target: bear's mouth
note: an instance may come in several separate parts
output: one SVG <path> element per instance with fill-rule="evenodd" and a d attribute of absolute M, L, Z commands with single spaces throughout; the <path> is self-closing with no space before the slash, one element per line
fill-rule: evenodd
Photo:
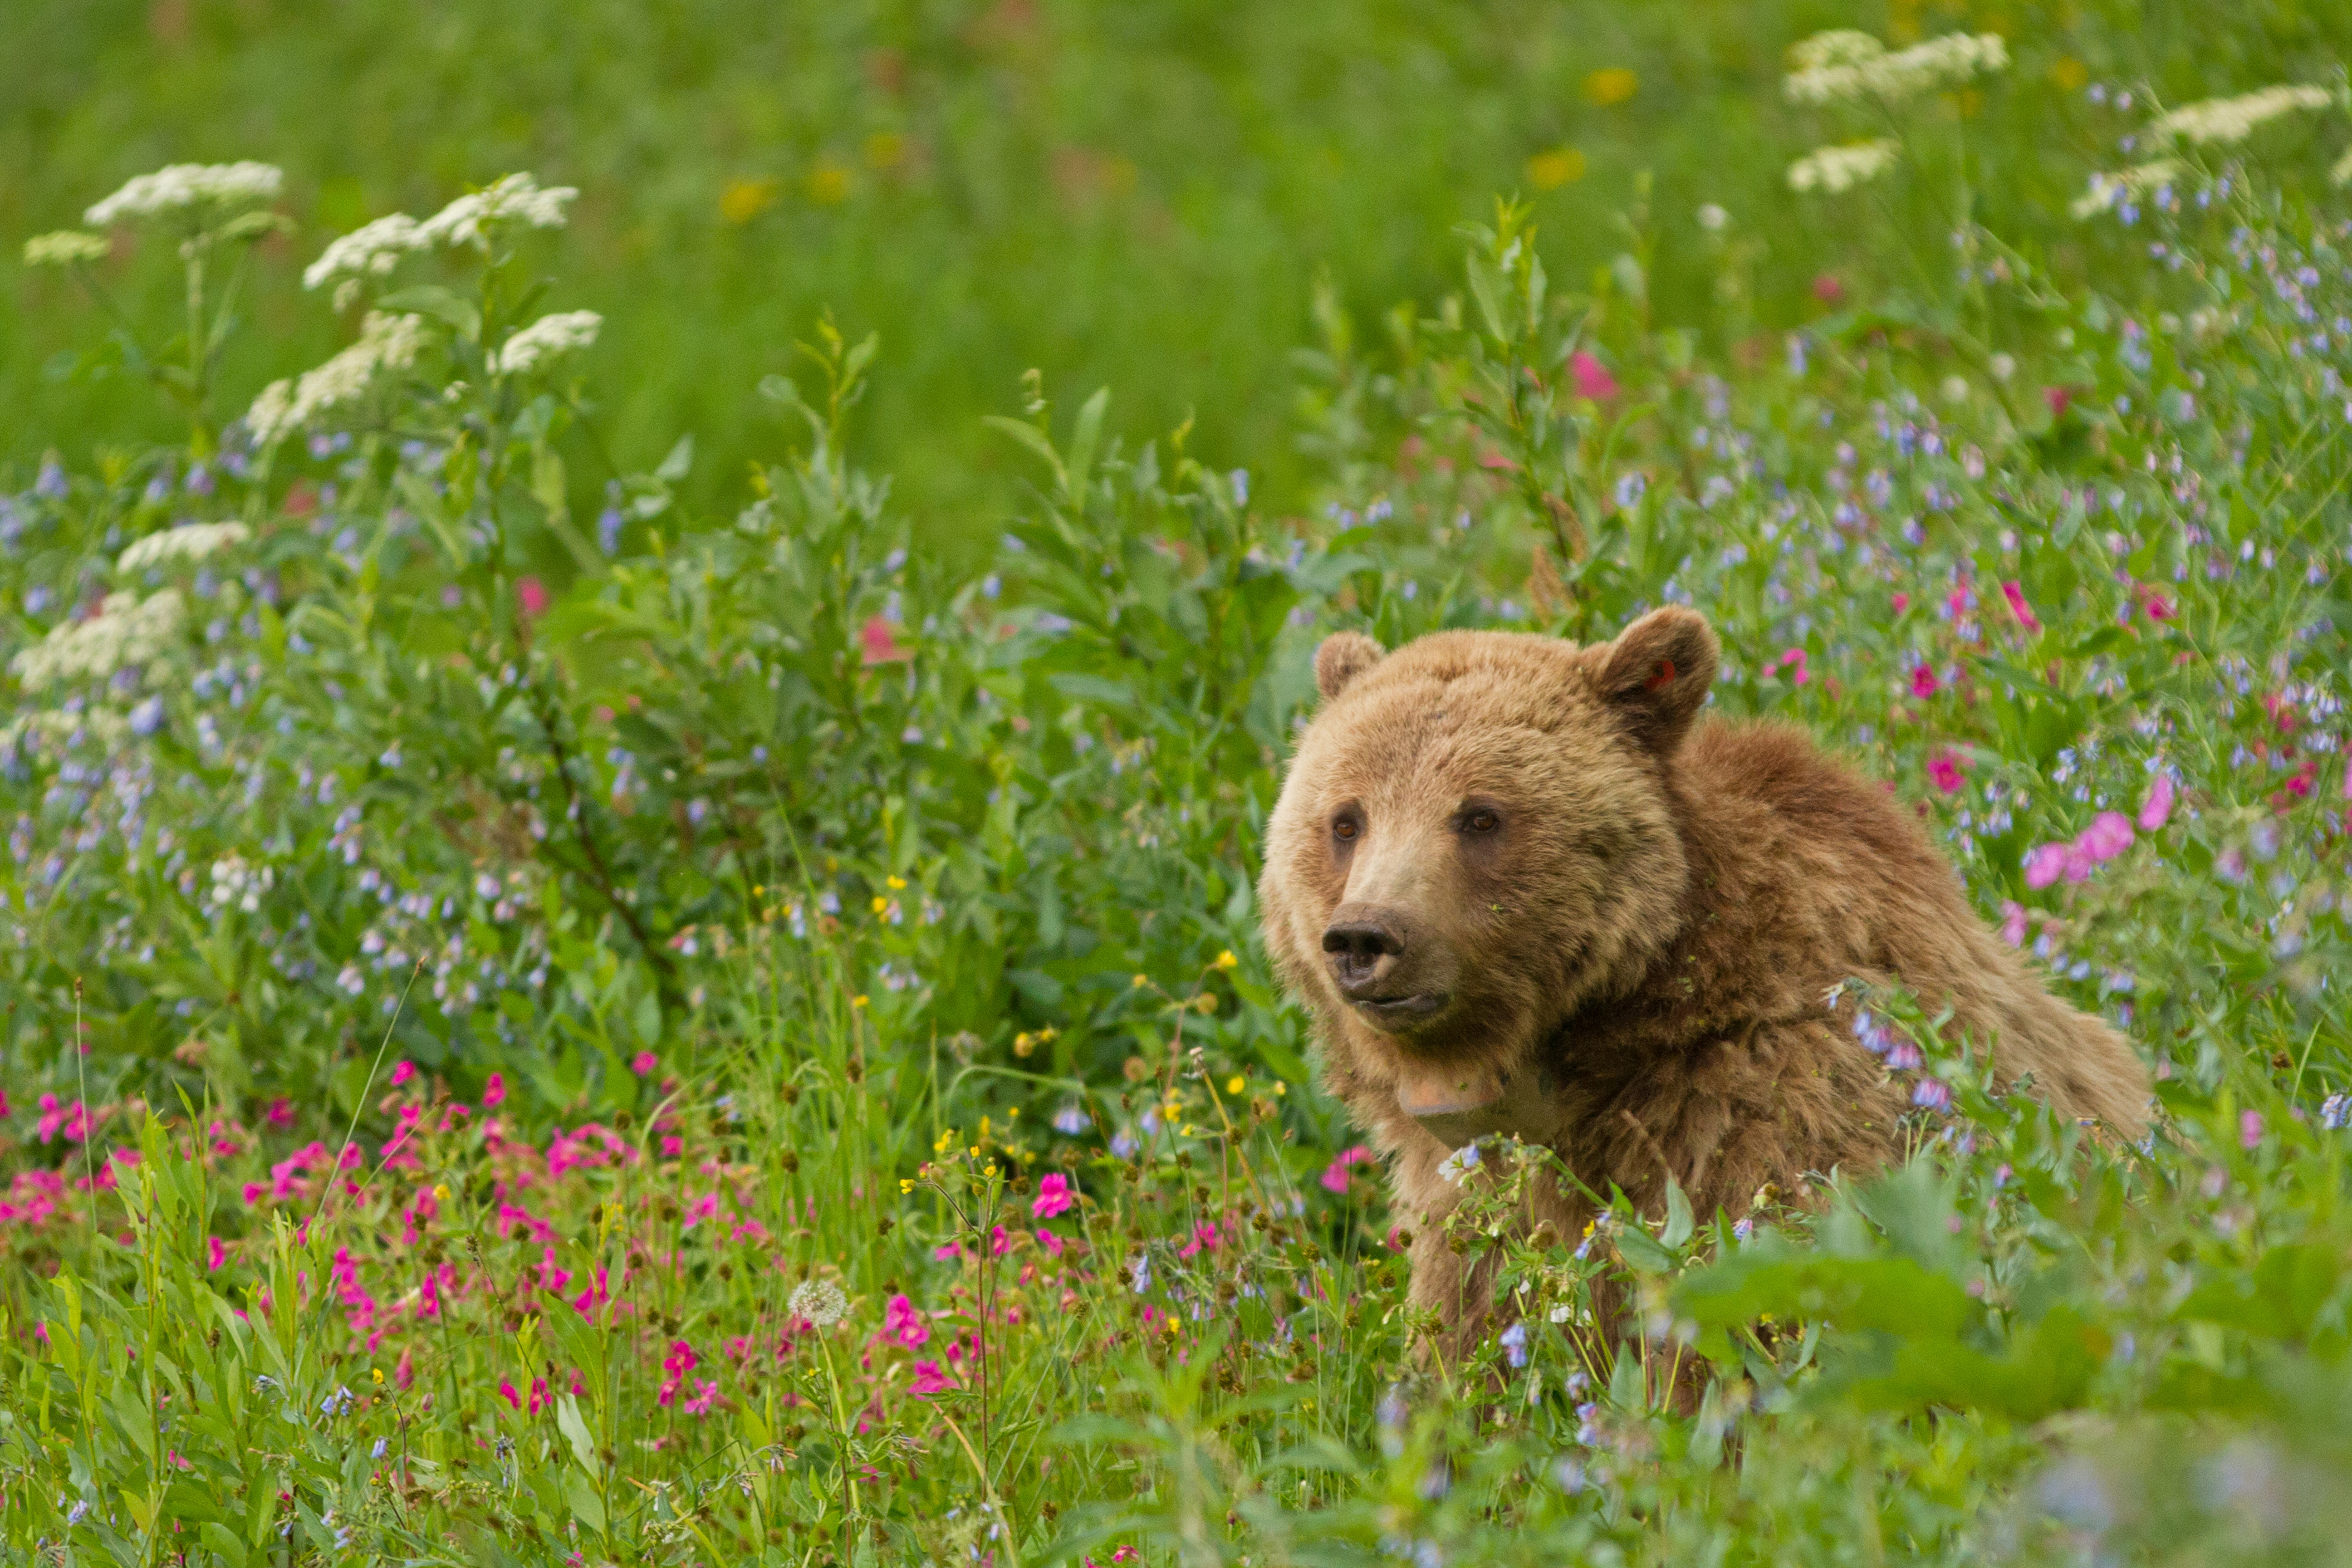
<path fill-rule="evenodd" d="M 1355 998 L 1352 1005 L 1370 1020 L 1379 1026 L 1408 1026 L 1433 1016 L 1444 1009 L 1450 998 L 1445 993 L 1423 991 L 1400 995 Z"/>

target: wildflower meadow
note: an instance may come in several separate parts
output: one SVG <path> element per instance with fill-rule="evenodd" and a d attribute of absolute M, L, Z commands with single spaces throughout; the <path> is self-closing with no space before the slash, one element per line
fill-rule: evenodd
<path fill-rule="evenodd" d="M 1559 265 L 1560 212 L 1509 188 L 1452 230 L 1444 284 L 1381 312 L 1307 268 L 1277 451 L 1250 449 L 1251 420 L 1130 418 L 1128 394 L 1005 365 L 982 435 L 1014 481 L 949 526 L 898 497 L 864 421 L 902 353 L 887 323 L 813 310 L 783 366 L 735 389 L 724 471 L 691 426 L 617 442 L 625 297 L 593 309 L 565 281 L 594 185 L 508 165 L 467 170 L 417 205 L 319 224 L 269 156 L 156 166 L 19 236 L 25 279 L 139 413 L 0 475 L 0 1536 L 7 1561 L 49 1564 L 1205 1564 L 2352 1562 L 2352 1037 L 2337 967 L 2352 951 L 2352 94 L 2337 64 L 2175 100 L 2002 24 L 1919 26 L 1770 38 L 1771 221 L 1634 181 L 1594 267 Z M 1601 1201 L 1580 1237 L 1508 1224 L 1548 1151 L 1492 1140 L 1456 1153 L 1449 1247 L 1495 1254 L 1508 1310 L 1458 1362 L 1404 1300 L 1403 1226 L 1256 941 L 1258 842 L 1325 634 L 1499 626 L 1595 641 L 1662 603 L 1702 609 L 1724 641 L 1717 710 L 1800 723 L 1918 812 L 1989 921 L 2152 1064 L 2157 1125 L 2130 1145 L 2003 1089 L 1913 996 L 1863 990 L 1856 1042 L 1916 1087 L 1899 1167 L 1822 1173 L 1727 1214 Z M 1875 261 L 1774 284 L 1767 230 L 1849 234 Z M 2064 186 L 2004 184 L 2004 157 L 2060 118 L 2080 126 Z M 272 336 L 332 345 L 284 375 L 252 375 Z M 1582 79 L 1596 110 L 1633 97 L 1637 73 L 1600 63 Z M 1547 146 L 1524 169 L 1534 193 L 1571 183 Z"/>

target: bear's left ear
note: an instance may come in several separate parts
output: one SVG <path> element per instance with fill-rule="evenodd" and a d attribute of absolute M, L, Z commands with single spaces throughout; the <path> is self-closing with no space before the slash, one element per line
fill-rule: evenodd
<path fill-rule="evenodd" d="M 1670 606 L 1649 613 L 1625 629 L 1613 643 L 1594 650 L 1600 672 L 1596 681 L 1601 697 L 1624 719 L 1634 737 L 1661 756 L 1671 755 L 1679 745 L 1707 693 L 1718 668 L 1719 642 L 1704 618 L 1688 608 Z"/>

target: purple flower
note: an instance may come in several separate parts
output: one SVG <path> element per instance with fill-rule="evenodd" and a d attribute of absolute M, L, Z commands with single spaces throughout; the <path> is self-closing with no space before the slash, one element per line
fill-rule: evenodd
<path fill-rule="evenodd" d="M 1951 1097 L 1949 1088 L 1937 1079 L 1930 1077 L 1920 1079 L 1914 1089 L 1912 1099 L 1914 1106 L 1942 1112 L 1950 1110 Z"/>

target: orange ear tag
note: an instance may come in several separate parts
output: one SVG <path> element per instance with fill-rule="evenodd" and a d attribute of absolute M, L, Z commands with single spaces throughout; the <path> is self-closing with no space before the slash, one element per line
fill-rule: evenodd
<path fill-rule="evenodd" d="M 1672 660 L 1662 660 L 1655 674 L 1644 682 L 1645 689 L 1655 691 L 1672 684 L 1675 678 L 1675 669 Z"/>

